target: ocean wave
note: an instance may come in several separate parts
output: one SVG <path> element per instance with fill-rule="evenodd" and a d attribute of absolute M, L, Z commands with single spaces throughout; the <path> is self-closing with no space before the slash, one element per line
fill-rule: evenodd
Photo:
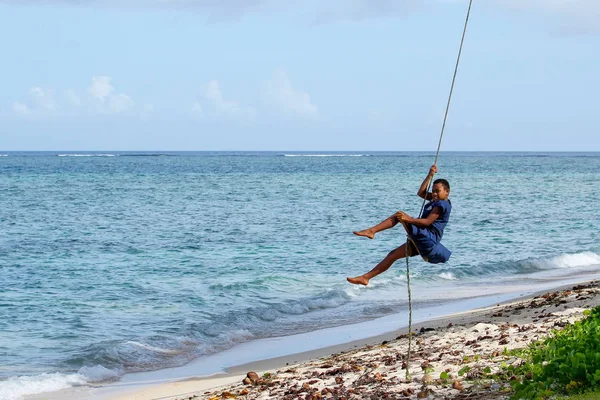
<path fill-rule="evenodd" d="M 73 154 L 70 153 L 66 154 L 57 154 L 58 157 L 117 157 L 120 155 L 114 154 L 107 154 L 109 153 L 103 154 Z"/>
<path fill-rule="evenodd" d="M 278 305 L 274 308 L 282 314 L 299 315 L 308 313 L 312 311 L 323 309 L 334 308 L 349 302 L 350 296 L 345 290 L 330 290 L 318 296 L 300 301 L 295 301 Z"/>
<path fill-rule="evenodd" d="M 600 266 L 600 255 L 590 251 L 576 253 L 566 253 L 559 255 L 550 257 L 530 258 L 521 260 L 490 263 L 472 266 L 465 266 L 453 268 L 453 274 L 458 278 L 465 276 L 471 277 L 495 275 L 520 274 L 530 274 L 553 271 L 562 271 L 567 274 L 567 270 L 573 270 L 584 269 L 597 266 Z"/>
<path fill-rule="evenodd" d="M 585 252 L 570 254 L 564 254 L 547 259 L 538 259 L 527 261 L 533 266 L 541 270 L 546 270 L 560 268 L 558 269 L 581 268 L 596 266 L 600 266 L 600 255 L 589 251 Z"/>
<path fill-rule="evenodd" d="M 150 352 L 159 354 L 176 355 L 183 353 L 183 349 L 176 349 L 162 348 L 144 343 L 133 341 L 129 341 L 124 344 L 129 345 L 137 347 Z"/>
<path fill-rule="evenodd" d="M 322 310 L 333 309 L 348 303 L 354 297 L 351 293 L 351 287 L 345 290 L 337 289 L 326 290 L 312 296 L 299 299 L 271 303 L 267 305 L 259 305 L 255 307 L 249 307 L 243 312 L 233 312 L 219 316 L 218 320 L 201 324 L 195 324 L 192 330 L 196 330 L 205 335 L 213 337 L 218 335 L 224 331 L 228 331 L 232 329 L 248 329 L 253 331 L 266 323 L 270 324 L 274 321 L 282 320 L 289 317 L 305 315 L 315 311 Z"/>
<path fill-rule="evenodd" d="M 256 338 L 253 333 L 246 329 L 235 329 L 225 333 L 221 332 L 218 336 L 219 340 L 211 344 L 206 345 L 203 349 L 202 355 L 208 355 L 220 352 L 221 351 L 229 349 L 239 344 L 250 341 Z"/>
<path fill-rule="evenodd" d="M 105 381 L 114 379 L 120 376 L 120 372 L 108 369 L 99 365 L 89 367 L 82 367 L 78 372 L 73 374 L 53 373 L 47 373 L 30 376 L 16 376 L 0 382 L 0 398 L 4 400 L 21 400 L 25 396 L 51 392 L 91 383 Z"/>
<path fill-rule="evenodd" d="M 443 272 L 438 275 L 438 276 L 443 279 L 450 280 L 455 280 L 457 279 L 452 272 Z"/>

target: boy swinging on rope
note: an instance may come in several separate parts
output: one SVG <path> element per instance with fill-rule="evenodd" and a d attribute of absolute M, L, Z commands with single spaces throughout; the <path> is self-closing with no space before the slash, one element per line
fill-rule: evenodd
<path fill-rule="evenodd" d="M 407 256 L 411 257 L 419 254 L 429 263 L 445 263 L 452 253 L 440 243 L 444 229 L 448 222 L 452 206 L 448 198 L 450 190 L 449 182 L 444 179 L 438 179 L 433 182 L 432 192 L 426 192 L 429 182 L 437 171 L 437 166 L 432 165 L 428 174 L 422 183 L 417 194 L 422 198 L 430 201 L 425 206 L 421 218 L 413 218 L 402 211 L 397 212 L 377 225 L 368 229 L 352 232 L 358 236 L 363 236 L 373 239 L 376 233 L 393 227 L 401 222 L 408 235 L 408 250 L 406 243 L 393 250 L 378 264 L 370 271 L 363 275 L 346 279 L 353 284 L 368 285 L 370 279 L 386 271 L 394 262 Z"/>

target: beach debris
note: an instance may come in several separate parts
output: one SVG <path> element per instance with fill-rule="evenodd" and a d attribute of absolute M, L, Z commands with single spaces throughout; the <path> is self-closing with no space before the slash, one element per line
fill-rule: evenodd
<path fill-rule="evenodd" d="M 600 288 L 597 282 L 594 287 L 587 287 L 538 296 L 537 298 L 494 307 L 493 311 L 483 310 L 476 316 L 470 319 L 456 317 L 452 323 L 444 322 L 433 330 L 420 329 L 418 338 L 414 339 L 418 346 L 415 352 L 411 354 L 411 371 L 412 379 L 406 380 L 402 368 L 406 368 L 406 352 L 409 335 L 399 335 L 397 339 L 366 347 L 356 347 L 342 352 L 303 363 L 292 365 L 272 374 L 246 376 L 243 382 L 252 385 L 245 388 L 240 384 L 221 389 L 247 400 L 293 400 L 316 399 L 356 400 L 369 399 L 403 399 L 428 398 L 432 400 L 452 399 L 457 400 L 485 399 L 506 400 L 510 396 L 511 388 L 507 381 L 518 378 L 502 371 L 499 364 L 517 366 L 524 361 L 511 350 L 527 347 L 529 343 L 543 338 L 553 329 L 560 329 L 580 318 L 587 303 L 600 302 Z M 200 397 L 205 399 L 224 400 L 223 393 L 213 392 Z M 493 378 L 497 374 L 503 374 L 504 384 L 494 383 Z M 500 314 L 506 318 L 489 320 L 490 313 Z M 568 301 L 569 311 L 563 311 L 563 300 Z M 517 318 L 515 310 L 523 310 Z"/>
<path fill-rule="evenodd" d="M 255 372 L 253 371 L 249 371 L 251 372 L 248 372 L 246 377 L 243 381 L 243 383 L 248 385 L 252 384 L 256 384 L 258 383 L 260 379 L 259 375 Z"/>
<path fill-rule="evenodd" d="M 452 388 L 456 390 L 461 391 L 464 389 L 463 384 L 458 380 L 454 380 L 452 384 Z"/>

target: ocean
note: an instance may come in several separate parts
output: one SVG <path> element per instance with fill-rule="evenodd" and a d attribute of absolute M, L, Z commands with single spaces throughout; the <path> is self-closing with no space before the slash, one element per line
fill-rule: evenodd
<path fill-rule="evenodd" d="M 423 201 L 415 195 L 435 156 L 431 152 L 97 152 L 0 152 L 0 398 L 12 400 L 73 386 L 118 381 L 134 373 L 178 367 L 269 338 L 284 337 L 363 323 L 407 312 L 406 263 L 402 260 L 363 288 L 348 284 L 344 278 L 365 273 L 407 238 L 400 227 L 381 232 L 372 240 L 352 235 L 352 231 L 371 227 L 400 209 L 415 217 Z M 517 293 L 526 289 L 553 287 L 570 280 L 594 279 L 600 276 L 600 220 L 594 201 L 600 179 L 600 153 L 543 153 L 441 152 L 437 176 L 450 180 L 453 209 L 442 243 L 454 253 L 448 263 L 433 265 L 413 257 L 409 263 L 414 310 L 443 305 L 472 304 L 471 300 L 497 293 Z M 259 345 L 249 357 L 257 360 L 265 356 Z"/>

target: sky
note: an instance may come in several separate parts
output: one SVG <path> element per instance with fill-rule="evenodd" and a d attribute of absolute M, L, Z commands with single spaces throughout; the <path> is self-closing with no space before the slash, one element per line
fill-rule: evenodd
<path fill-rule="evenodd" d="M 76 150 L 255 151 L 436 151 L 469 0 L 305 0 L 301 2 L 267 0 L 0 0 L 0 151 Z M 474 0 L 442 143 L 442 151 L 600 151 L 600 128 L 596 117 L 600 107 L 600 0 Z"/>

